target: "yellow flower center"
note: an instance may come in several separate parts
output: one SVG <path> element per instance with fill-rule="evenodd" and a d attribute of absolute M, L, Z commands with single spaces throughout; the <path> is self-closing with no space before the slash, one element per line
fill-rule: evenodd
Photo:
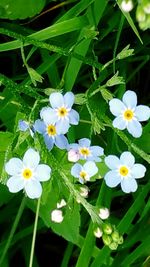
<path fill-rule="evenodd" d="M 123 114 L 125 119 L 129 121 L 133 119 L 134 115 L 133 111 L 128 109 L 128 110 L 125 111 L 124 114 Z"/>
<path fill-rule="evenodd" d="M 128 168 L 126 166 L 122 166 L 119 170 L 120 175 L 125 176 L 127 176 L 129 172 Z"/>
<path fill-rule="evenodd" d="M 28 169 L 24 169 L 23 174 L 23 178 L 28 180 L 29 179 L 32 177 L 32 171 L 31 170 L 27 168 Z"/>
<path fill-rule="evenodd" d="M 89 149 L 85 147 L 84 147 L 80 149 L 79 152 L 80 154 L 86 157 L 90 155 L 90 153 L 91 153 Z"/>
<path fill-rule="evenodd" d="M 87 173 L 85 171 L 81 171 L 80 173 L 80 177 L 85 180 L 86 180 Z"/>
<path fill-rule="evenodd" d="M 64 117 L 68 114 L 68 110 L 64 107 L 62 107 L 58 109 L 58 116 L 62 118 Z"/>
<path fill-rule="evenodd" d="M 53 125 L 48 125 L 47 130 L 47 132 L 49 136 L 53 136 L 56 135 L 56 127 Z"/>

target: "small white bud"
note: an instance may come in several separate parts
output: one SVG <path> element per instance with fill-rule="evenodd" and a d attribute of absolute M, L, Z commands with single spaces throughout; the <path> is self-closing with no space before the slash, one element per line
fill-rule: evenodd
<path fill-rule="evenodd" d="M 75 149 L 70 149 L 68 153 L 68 161 L 73 162 L 77 162 L 78 161 L 80 156 L 79 155 L 78 151 L 74 150 Z"/>
<path fill-rule="evenodd" d="M 121 4 L 121 7 L 124 12 L 130 12 L 133 8 L 133 2 L 130 0 L 123 0 Z"/>
<path fill-rule="evenodd" d="M 63 198 L 61 201 L 57 203 L 57 207 L 58 209 L 63 207 L 66 206 L 66 202 Z"/>
<path fill-rule="evenodd" d="M 63 215 L 62 211 L 60 210 L 55 209 L 55 211 L 54 209 L 51 213 L 51 219 L 53 222 L 60 223 L 62 222 L 64 218 Z"/>
<path fill-rule="evenodd" d="M 89 196 L 88 195 L 89 190 L 87 186 L 80 186 L 80 195 L 85 198 Z"/>
<path fill-rule="evenodd" d="M 107 219 L 108 218 L 110 214 L 108 209 L 106 208 L 100 208 L 99 211 L 99 217 L 103 220 Z"/>
<path fill-rule="evenodd" d="M 150 14 L 150 3 L 148 3 L 144 6 L 143 7 L 143 8 L 146 14 Z"/>
<path fill-rule="evenodd" d="M 101 237 L 103 233 L 99 227 L 97 227 L 94 231 L 94 233 L 95 237 L 100 238 Z"/>

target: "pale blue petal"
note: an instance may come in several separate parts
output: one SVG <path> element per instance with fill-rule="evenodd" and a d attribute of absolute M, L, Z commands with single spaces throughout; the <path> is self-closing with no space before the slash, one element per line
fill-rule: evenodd
<path fill-rule="evenodd" d="M 25 131 L 29 128 L 29 124 L 26 122 L 22 120 L 19 120 L 18 125 L 19 130 L 21 131 Z"/>
<path fill-rule="evenodd" d="M 99 146 L 94 146 L 90 147 L 90 149 L 91 153 L 92 151 L 92 155 L 96 156 L 100 156 L 104 155 L 104 149 Z"/>
<path fill-rule="evenodd" d="M 120 164 L 120 161 L 118 157 L 113 155 L 110 155 L 104 158 L 106 159 L 104 160 L 106 165 L 111 169 L 113 170 L 117 169 Z"/>
<path fill-rule="evenodd" d="M 20 178 L 22 177 L 17 176 L 13 176 L 7 181 L 6 185 L 8 186 L 10 192 L 14 193 L 18 192 L 24 188 L 24 183 L 23 179 Z"/>
<path fill-rule="evenodd" d="M 140 121 L 147 121 L 150 117 L 150 108 L 148 106 L 142 105 L 138 105 L 140 106 L 137 106 L 135 110 L 135 114 L 139 122 Z"/>
<path fill-rule="evenodd" d="M 73 109 L 72 108 L 68 115 L 69 116 L 69 120 L 70 124 L 77 125 L 79 122 L 79 113 Z"/>
<path fill-rule="evenodd" d="M 74 102 L 74 94 L 71 92 L 67 92 L 64 96 L 64 103 L 67 108 L 71 108 Z"/>
<path fill-rule="evenodd" d="M 27 150 L 24 155 L 23 160 L 23 165 L 24 163 L 25 167 L 29 167 L 34 169 L 35 168 L 38 166 L 40 159 L 39 153 L 33 149 L 31 148 Z"/>
<path fill-rule="evenodd" d="M 37 168 L 36 169 L 36 173 L 35 175 L 39 182 L 40 181 L 46 181 L 50 179 L 51 171 L 51 169 L 48 165 L 44 164 L 39 164 Z"/>
<path fill-rule="evenodd" d="M 68 149 L 68 150 L 73 149 L 77 151 L 79 149 L 79 145 L 75 143 L 71 144 L 69 144 Z"/>
<path fill-rule="evenodd" d="M 48 150 L 52 150 L 52 149 L 54 145 L 55 139 L 54 139 L 46 134 L 45 136 L 44 134 L 44 139 L 46 146 Z"/>
<path fill-rule="evenodd" d="M 131 176 L 132 174 L 133 178 L 137 178 L 135 179 L 140 178 L 141 178 L 145 176 L 146 169 L 145 166 L 144 166 L 141 164 L 135 164 L 132 169 L 131 172 Z"/>
<path fill-rule="evenodd" d="M 27 181 L 25 185 L 25 191 L 28 197 L 32 199 L 35 199 L 40 197 L 42 193 L 42 187 L 39 181 L 38 180 L 34 180 L 30 179 L 32 180 Z"/>
<path fill-rule="evenodd" d="M 137 138 L 141 136 L 142 134 L 142 128 L 141 124 L 137 121 L 136 120 L 132 120 L 132 121 L 128 123 L 127 128 L 128 132 L 134 137 Z"/>
<path fill-rule="evenodd" d="M 135 92 L 133 91 L 128 90 L 128 92 L 127 90 L 123 96 L 123 99 L 122 99 L 127 108 L 131 109 L 136 107 L 137 103 L 137 96 Z"/>
<path fill-rule="evenodd" d="M 43 135 L 46 131 L 46 126 L 44 122 L 42 120 L 38 119 L 39 120 L 36 120 L 33 126 L 35 130 L 36 131 L 41 134 Z"/>
<path fill-rule="evenodd" d="M 19 173 L 21 173 L 22 169 L 23 169 L 23 165 L 22 161 L 18 158 L 13 158 L 9 160 L 5 165 L 5 171 L 10 175 L 15 175 Z"/>
<path fill-rule="evenodd" d="M 99 157 L 91 155 L 87 157 L 86 160 L 89 161 L 101 162 L 102 161 Z M 84 157 L 81 158 L 86 159 Z"/>
<path fill-rule="evenodd" d="M 124 130 L 125 129 L 127 125 L 125 119 L 124 121 L 122 116 L 123 115 L 119 116 L 113 120 L 113 124 L 114 128 L 119 128 L 117 129 Z"/>
<path fill-rule="evenodd" d="M 55 124 L 58 119 L 58 117 L 56 111 L 51 108 L 45 108 L 41 110 L 40 114 L 41 118 L 45 121 L 43 122 L 48 125 L 49 124 Z"/>
<path fill-rule="evenodd" d="M 111 100 L 110 99 L 109 104 L 111 113 L 115 116 L 117 116 L 121 115 L 122 111 L 124 111 L 126 107 L 125 106 L 122 101 L 116 98 L 115 98 Z"/>
<path fill-rule="evenodd" d="M 66 134 L 68 132 L 70 125 L 69 126 L 69 121 L 66 119 L 63 119 L 59 120 L 56 124 L 56 126 L 58 135 L 62 134 Z"/>
<path fill-rule="evenodd" d="M 71 175 L 77 178 L 80 176 L 80 173 L 82 169 L 82 166 L 80 164 L 76 163 L 76 165 L 75 163 L 71 169 Z"/>
<path fill-rule="evenodd" d="M 55 144 L 58 148 L 63 149 L 67 149 L 68 147 L 68 142 L 67 138 L 63 135 L 57 135 L 55 138 Z"/>
<path fill-rule="evenodd" d="M 123 165 L 126 165 L 131 168 L 134 164 L 135 162 L 135 158 L 134 157 L 130 152 L 126 151 L 122 153 L 120 157 L 120 160 Z"/>
<path fill-rule="evenodd" d="M 117 174 L 117 172 L 113 170 L 114 171 L 109 171 L 104 177 L 104 179 L 106 183 L 106 185 L 112 188 L 116 187 L 121 181 L 121 177 Z"/>
<path fill-rule="evenodd" d="M 80 147 L 88 147 L 86 148 L 90 147 L 91 141 L 91 140 L 87 138 L 83 138 L 78 141 Z"/>
<path fill-rule="evenodd" d="M 121 187 L 123 192 L 127 193 L 134 192 L 136 191 L 138 186 L 137 187 L 137 183 L 135 179 L 123 179 L 121 182 Z"/>
<path fill-rule="evenodd" d="M 88 173 L 89 177 L 91 177 L 95 175 L 98 171 L 98 169 L 96 165 L 93 161 L 88 161 L 83 165 L 83 169 Z"/>
<path fill-rule="evenodd" d="M 64 98 L 62 94 L 58 92 L 59 93 L 52 93 L 49 98 L 50 103 L 53 109 L 54 108 L 59 108 L 63 106 L 64 104 Z"/>

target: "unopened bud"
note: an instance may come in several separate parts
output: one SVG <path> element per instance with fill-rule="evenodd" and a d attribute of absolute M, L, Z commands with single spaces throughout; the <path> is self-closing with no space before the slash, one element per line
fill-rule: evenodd
<path fill-rule="evenodd" d="M 74 150 L 75 149 L 70 149 L 68 153 L 68 161 L 73 162 L 77 162 L 78 161 L 80 156 L 79 155 L 78 151 Z"/>
<path fill-rule="evenodd" d="M 109 248 L 112 250 L 116 250 L 118 246 L 118 244 L 114 242 L 112 242 L 111 244 L 110 242 Z"/>
<path fill-rule="evenodd" d="M 93 234 L 94 232 L 95 237 L 100 238 L 101 237 L 103 233 L 101 229 L 98 227 L 94 230 Z"/>
<path fill-rule="evenodd" d="M 53 222 L 60 223 L 62 222 L 64 218 L 63 215 L 62 211 L 60 210 L 55 209 L 55 211 L 54 209 L 51 213 L 51 219 Z"/>
<path fill-rule="evenodd" d="M 130 0 L 123 0 L 121 4 L 121 7 L 124 12 L 130 12 L 133 8 L 133 2 Z"/>
<path fill-rule="evenodd" d="M 111 236 L 109 236 L 105 234 L 103 234 L 102 237 L 102 239 L 105 245 L 109 246 L 111 244 L 112 240 Z"/>
<path fill-rule="evenodd" d="M 80 186 L 80 195 L 85 198 L 89 196 L 88 195 L 89 190 L 87 186 Z"/>
<path fill-rule="evenodd" d="M 57 203 L 57 207 L 58 209 L 63 207 L 66 206 L 66 202 L 63 198 L 61 201 Z"/>
<path fill-rule="evenodd" d="M 122 244 L 123 242 L 123 236 L 120 236 L 119 241 L 118 239 L 118 244 Z"/>
<path fill-rule="evenodd" d="M 110 235 L 111 234 L 113 230 L 111 224 L 105 223 L 103 225 L 103 230 L 105 234 Z"/>
<path fill-rule="evenodd" d="M 144 22 L 146 19 L 146 15 L 142 7 L 140 6 L 138 6 L 136 12 L 136 17 L 139 23 L 140 22 Z"/>
<path fill-rule="evenodd" d="M 114 242 L 118 242 L 118 241 L 120 238 L 119 233 L 116 231 L 114 231 L 111 235 Z"/>
<path fill-rule="evenodd" d="M 108 218 L 110 214 L 108 209 L 106 208 L 100 208 L 99 213 L 99 217 L 103 220 L 107 219 Z"/>

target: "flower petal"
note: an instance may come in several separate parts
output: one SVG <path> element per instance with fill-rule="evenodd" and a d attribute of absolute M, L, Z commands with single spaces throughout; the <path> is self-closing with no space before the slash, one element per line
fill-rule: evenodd
<path fill-rule="evenodd" d="M 19 173 L 21 173 L 22 168 L 23 170 L 23 165 L 22 161 L 18 158 L 13 158 L 9 160 L 5 165 L 5 171 L 10 175 L 15 175 Z"/>
<path fill-rule="evenodd" d="M 96 156 L 100 156 L 104 155 L 104 149 L 99 146 L 93 146 L 89 148 L 91 149 L 90 150 L 92 154 L 92 155 Z"/>
<path fill-rule="evenodd" d="M 119 116 L 122 112 L 123 111 L 125 110 L 125 106 L 122 101 L 116 98 L 113 99 L 109 101 L 109 105 L 111 113 L 115 116 Z"/>
<path fill-rule="evenodd" d="M 71 108 L 74 102 L 74 94 L 71 92 L 67 92 L 64 96 L 64 103 L 67 108 Z"/>
<path fill-rule="evenodd" d="M 94 176 L 98 171 L 98 169 L 96 165 L 93 161 L 87 161 L 83 166 L 84 170 L 88 173 L 89 177 Z"/>
<path fill-rule="evenodd" d="M 29 124 L 25 121 L 23 120 L 19 120 L 18 125 L 19 130 L 21 131 L 25 131 L 29 128 Z"/>
<path fill-rule="evenodd" d="M 25 191 L 28 197 L 32 199 L 39 198 L 41 196 L 42 192 L 42 187 L 39 181 L 35 180 L 30 179 L 32 180 L 27 181 L 25 185 Z"/>
<path fill-rule="evenodd" d="M 79 145 L 75 143 L 70 144 L 68 146 L 68 150 L 72 149 L 78 151 L 79 147 Z"/>
<path fill-rule="evenodd" d="M 121 181 L 121 177 L 117 174 L 117 172 L 113 170 L 114 171 L 110 171 L 107 173 L 106 174 L 104 177 L 104 179 L 106 183 L 106 185 L 112 188 L 116 187 Z"/>
<path fill-rule="evenodd" d="M 137 96 L 135 92 L 130 90 L 129 90 L 125 92 L 122 99 L 127 108 L 131 109 L 136 107 L 137 103 Z"/>
<path fill-rule="evenodd" d="M 150 117 L 150 108 L 148 106 L 142 105 L 138 105 L 140 106 L 137 106 L 135 110 L 135 114 L 139 122 L 140 121 L 145 121 L 149 119 Z"/>
<path fill-rule="evenodd" d="M 124 179 L 121 181 L 121 185 L 122 191 L 126 193 L 135 192 L 137 189 L 138 188 L 136 180 L 134 179 L 128 178 L 130 179 Z"/>
<path fill-rule="evenodd" d="M 82 169 L 82 166 L 80 164 L 76 163 L 76 165 L 75 163 L 71 169 L 71 175 L 77 178 L 78 178 L 80 173 Z"/>
<path fill-rule="evenodd" d="M 113 120 L 113 127 L 116 128 L 121 129 L 119 130 L 124 130 L 126 127 L 126 121 L 122 119 L 124 118 L 121 116 L 119 116 Z"/>
<path fill-rule="evenodd" d="M 51 169 L 48 165 L 44 164 L 39 164 L 36 169 L 36 178 L 40 181 L 46 181 L 50 179 Z"/>
<path fill-rule="evenodd" d="M 90 147 L 91 141 L 91 140 L 87 138 L 83 138 L 78 141 L 80 147 Z"/>
<path fill-rule="evenodd" d="M 39 120 L 36 120 L 33 126 L 35 130 L 36 131 L 41 134 L 44 134 L 46 130 L 46 126 L 44 122 L 42 120 L 38 119 Z"/>
<path fill-rule="evenodd" d="M 10 192 L 15 193 L 16 193 L 23 189 L 24 187 L 24 183 L 23 179 L 22 179 L 18 176 L 13 176 L 6 182 L 8 183 L 6 183 L 8 187 Z"/>
<path fill-rule="evenodd" d="M 134 157 L 130 152 L 126 151 L 122 153 L 120 157 L 120 160 L 123 165 L 126 165 L 131 168 L 134 164 L 135 162 L 135 158 Z"/>
<path fill-rule="evenodd" d="M 117 169 L 120 164 L 120 161 L 118 157 L 113 155 L 108 155 L 110 156 L 105 157 L 105 163 L 109 168 L 113 170 Z"/>
<path fill-rule="evenodd" d="M 54 139 L 46 134 L 45 136 L 44 134 L 44 139 L 46 146 L 48 150 L 52 150 L 52 149 L 54 145 L 55 139 Z"/>
<path fill-rule="evenodd" d="M 71 109 L 71 111 L 69 113 L 69 120 L 70 124 L 77 125 L 79 122 L 79 116 L 78 112 L 73 109 Z"/>
<path fill-rule="evenodd" d="M 69 129 L 70 125 L 69 126 L 69 121 L 66 119 L 62 119 L 60 120 L 56 123 L 56 127 L 57 133 L 58 135 L 67 133 Z"/>
<path fill-rule="evenodd" d="M 127 129 L 130 134 L 134 137 L 137 138 L 141 136 L 142 134 L 142 128 L 141 124 L 137 121 L 135 120 L 133 120 L 127 124 Z"/>
<path fill-rule="evenodd" d="M 131 171 L 132 176 L 137 179 L 137 178 L 141 178 L 145 176 L 146 169 L 144 165 L 140 164 L 134 164 L 134 165 Z"/>
<path fill-rule="evenodd" d="M 64 104 L 64 98 L 62 94 L 58 92 L 59 93 L 52 93 L 49 98 L 50 103 L 52 107 L 53 108 L 58 108 L 63 106 Z"/>
<path fill-rule="evenodd" d="M 50 124 L 55 124 L 58 119 L 58 117 L 56 111 L 49 107 L 47 108 L 43 108 L 40 113 L 41 119 L 43 119 L 45 124 L 47 125 Z"/>
<path fill-rule="evenodd" d="M 57 135 L 55 139 L 55 144 L 58 148 L 63 149 L 67 149 L 68 147 L 68 142 L 67 138 L 63 135 Z"/>
<path fill-rule="evenodd" d="M 27 167 L 33 168 L 33 169 L 37 167 L 39 163 L 40 159 L 39 153 L 33 149 L 31 148 L 27 150 L 24 155 L 23 160 L 23 164 Z"/>

